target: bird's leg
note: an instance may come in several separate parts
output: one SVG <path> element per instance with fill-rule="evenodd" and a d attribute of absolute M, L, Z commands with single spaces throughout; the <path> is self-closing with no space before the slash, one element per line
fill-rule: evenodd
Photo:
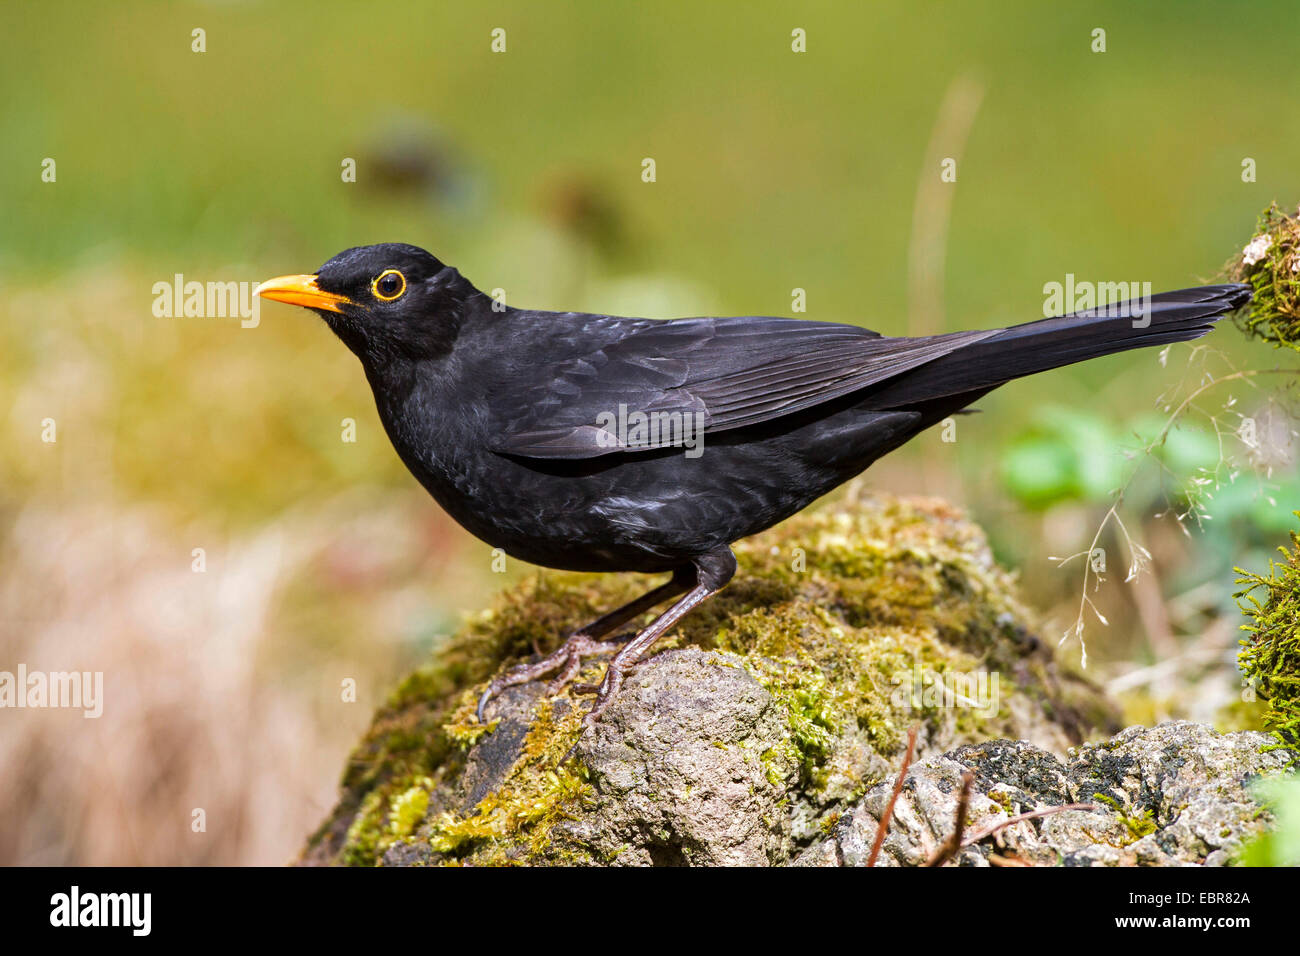
<path fill-rule="evenodd" d="M 483 724 L 486 705 L 508 687 L 530 682 L 555 671 L 560 671 L 548 686 L 548 694 L 556 694 L 578 673 L 583 657 L 615 650 L 618 643 L 600 641 L 602 637 L 648 610 L 688 589 L 694 579 L 693 569 L 675 572 L 671 580 L 572 633 L 558 649 L 537 661 L 519 665 L 493 679 L 480 697 L 477 708 L 477 720 Z"/>
<path fill-rule="evenodd" d="M 718 591 L 731 579 L 736 569 L 736 559 L 728 547 L 699 558 L 694 564 L 696 583 L 688 592 L 635 637 L 621 648 L 611 661 L 599 686 L 594 689 L 597 695 L 594 706 L 584 718 L 579 740 L 592 728 L 620 691 L 625 675 L 657 640 L 684 616 Z M 565 760 L 577 749 L 576 741 L 566 755 Z"/>

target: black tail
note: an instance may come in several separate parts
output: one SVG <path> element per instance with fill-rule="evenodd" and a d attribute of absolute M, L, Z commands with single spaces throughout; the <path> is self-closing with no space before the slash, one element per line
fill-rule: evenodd
<path fill-rule="evenodd" d="M 970 392 L 981 393 L 1016 378 L 1123 351 L 1195 339 L 1209 332 L 1217 320 L 1250 301 L 1251 287 L 1241 284 L 1222 284 L 1187 289 L 1153 295 L 1148 303 L 1136 300 L 1014 326 L 962 348 L 896 378 L 871 395 L 873 407 L 897 407 Z"/>

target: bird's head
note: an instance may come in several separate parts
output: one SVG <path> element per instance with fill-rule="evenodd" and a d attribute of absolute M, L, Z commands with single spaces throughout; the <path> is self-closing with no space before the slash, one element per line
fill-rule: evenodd
<path fill-rule="evenodd" d="M 410 359 L 435 358 L 447 353 L 459 330 L 462 306 L 476 291 L 458 273 L 421 248 L 407 244 L 389 243 L 347 249 L 327 261 L 314 274 L 286 275 L 261 283 L 254 292 L 265 298 L 306 307 L 318 313 L 353 352 L 366 363 L 379 362 L 398 356 Z"/>

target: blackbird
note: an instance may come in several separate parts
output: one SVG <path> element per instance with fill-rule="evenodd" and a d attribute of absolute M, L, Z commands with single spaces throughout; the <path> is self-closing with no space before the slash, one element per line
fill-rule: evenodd
<path fill-rule="evenodd" d="M 555 694 L 577 674 L 583 657 L 614 651 L 582 728 L 589 729 L 616 696 L 630 667 L 677 621 L 728 583 L 738 566 L 729 545 L 789 517 L 913 437 L 1011 379 L 1126 350 L 1196 339 L 1251 297 L 1246 285 L 1213 285 L 1171 292 L 1005 328 L 892 338 L 857 326 L 771 317 L 652 319 L 508 308 L 423 249 L 400 243 L 346 249 L 314 273 L 271 278 L 255 291 L 266 298 L 308 307 L 316 312 L 361 361 L 388 436 L 406 467 L 457 522 L 488 544 L 526 562 L 574 571 L 671 573 L 669 581 L 569 635 L 555 652 L 497 675 L 480 698 L 478 716 L 503 689 L 554 674 L 548 691 Z M 673 598 L 675 602 L 636 634 L 604 641 L 619 628 Z"/>

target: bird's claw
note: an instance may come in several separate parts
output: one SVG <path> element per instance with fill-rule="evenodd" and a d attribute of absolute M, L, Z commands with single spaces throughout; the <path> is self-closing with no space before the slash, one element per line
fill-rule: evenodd
<path fill-rule="evenodd" d="M 536 662 L 519 665 L 492 680 L 479 699 L 476 713 L 479 724 L 485 723 L 485 710 L 488 703 L 506 688 L 529 682 L 557 670 L 558 674 L 548 685 L 547 694 L 555 695 L 577 675 L 584 657 L 612 651 L 636 634 L 621 635 L 608 642 L 595 641 L 580 632 L 569 637 L 560 648 Z M 571 689 L 574 694 L 596 694 L 596 701 L 582 720 L 579 735 L 558 763 L 564 764 L 573 758 L 579 746 L 620 691 L 625 675 L 636 664 L 635 660 L 621 661 L 618 654 L 609 664 L 600 684 L 574 684 Z"/>
<path fill-rule="evenodd" d="M 594 640 L 581 632 L 574 633 L 555 651 L 535 662 L 520 664 L 493 679 L 485 689 L 479 699 L 476 710 L 477 721 L 482 724 L 486 723 L 485 712 L 487 705 L 505 689 L 530 682 L 558 670 L 559 672 L 547 687 L 547 694 L 552 696 L 559 693 L 578 673 L 583 658 L 614 651 L 620 644 L 631 638 L 634 634 L 621 635 L 611 641 L 605 642 Z"/>

